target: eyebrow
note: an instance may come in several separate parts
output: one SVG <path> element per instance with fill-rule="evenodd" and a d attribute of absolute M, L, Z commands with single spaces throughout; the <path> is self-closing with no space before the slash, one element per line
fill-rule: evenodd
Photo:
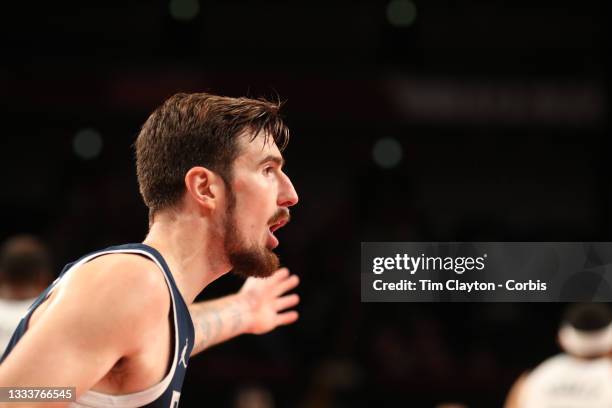
<path fill-rule="evenodd" d="M 267 162 L 272 162 L 276 163 L 279 167 L 283 167 L 285 165 L 286 161 L 282 157 L 274 155 L 268 155 L 258 163 L 258 167 L 259 166 Z"/>

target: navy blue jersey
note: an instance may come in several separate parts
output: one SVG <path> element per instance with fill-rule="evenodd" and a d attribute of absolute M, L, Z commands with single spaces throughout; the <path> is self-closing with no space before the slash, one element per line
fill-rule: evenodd
<path fill-rule="evenodd" d="M 76 403 L 71 404 L 72 407 L 116 407 L 129 408 L 136 407 L 159 408 L 177 408 L 189 357 L 194 346 L 195 332 L 189 311 L 178 289 L 167 264 L 159 252 L 152 247 L 142 244 L 127 244 L 116 246 L 93 252 L 65 266 L 60 275 L 35 301 L 21 320 L 0 360 L 0 364 L 4 360 L 19 341 L 26 331 L 29 319 L 34 310 L 45 300 L 68 272 L 97 257 L 108 254 L 117 253 L 129 253 L 142 255 L 154 261 L 163 273 L 167 283 L 171 297 L 173 319 L 170 319 L 173 323 L 175 333 L 173 359 L 171 367 L 162 381 L 149 389 L 136 393 L 124 395 L 108 395 L 93 391 L 89 391 L 80 396 Z"/>

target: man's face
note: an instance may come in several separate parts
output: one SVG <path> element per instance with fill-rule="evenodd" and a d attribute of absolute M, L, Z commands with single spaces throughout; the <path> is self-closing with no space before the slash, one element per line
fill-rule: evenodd
<path fill-rule="evenodd" d="M 266 140 L 261 134 L 250 143 L 248 135 L 243 135 L 238 139 L 239 154 L 233 165 L 233 175 L 228 193 L 227 208 L 225 223 L 225 248 L 234 272 L 245 277 L 251 276 L 262 277 L 271 275 L 279 266 L 278 257 L 271 251 L 280 244 L 273 232 L 289 221 L 289 208 L 298 202 L 298 196 L 290 180 L 282 171 L 283 161 L 281 153 L 271 137 Z"/>

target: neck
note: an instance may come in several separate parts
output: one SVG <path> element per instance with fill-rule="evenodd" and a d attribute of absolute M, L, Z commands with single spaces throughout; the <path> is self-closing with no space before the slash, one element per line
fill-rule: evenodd
<path fill-rule="evenodd" d="M 231 267 L 227 261 L 224 253 L 223 240 L 206 219 L 193 214 L 184 213 L 176 214 L 156 214 L 149 232 L 143 243 L 152 247 L 159 251 L 166 261 L 172 273 L 174 279 L 187 305 L 191 304 L 200 292 L 210 283 L 229 271 Z"/>

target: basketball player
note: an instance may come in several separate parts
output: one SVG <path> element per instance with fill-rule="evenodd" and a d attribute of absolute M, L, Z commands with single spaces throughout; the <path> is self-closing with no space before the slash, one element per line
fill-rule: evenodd
<path fill-rule="evenodd" d="M 612 313 L 604 304 L 573 305 L 566 314 L 558 335 L 558 341 L 564 352 L 545 361 L 529 374 L 524 374 L 513 387 L 506 402 L 506 408 L 551 408 L 555 407 L 574 408 L 597 408 L 612 407 Z"/>
<path fill-rule="evenodd" d="M 52 280 L 52 269 L 49 255 L 45 245 L 36 238 L 29 235 L 17 235 L 6 240 L 0 249 L 0 350 L 4 350 L 11 339 L 12 334 L 30 305 Z"/>
<path fill-rule="evenodd" d="M 76 386 L 77 402 L 71 406 L 104 407 L 177 407 L 189 357 L 209 346 L 242 333 L 263 333 L 298 319 L 295 311 L 282 311 L 297 305 L 297 295 L 283 295 L 297 285 L 297 278 L 284 269 L 277 271 L 279 261 L 273 250 L 280 243 L 273 233 L 289 221 L 289 208 L 297 203 L 298 197 L 292 184 L 284 172 L 281 151 L 288 143 L 289 132 L 279 115 L 279 104 L 258 100 L 199 94 L 176 94 L 154 111 L 143 126 L 135 144 L 137 175 L 141 194 L 149 210 L 150 231 L 143 243 L 122 245 L 94 252 L 65 267 L 60 276 L 36 301 L 16 331 L 0 366 L 0 386 Z M 203 304 L 193 303 L 199 291 L 230 270 L 247 277 L 270 277 L 265 280 L 248 279 L 238 294 Z"/>

